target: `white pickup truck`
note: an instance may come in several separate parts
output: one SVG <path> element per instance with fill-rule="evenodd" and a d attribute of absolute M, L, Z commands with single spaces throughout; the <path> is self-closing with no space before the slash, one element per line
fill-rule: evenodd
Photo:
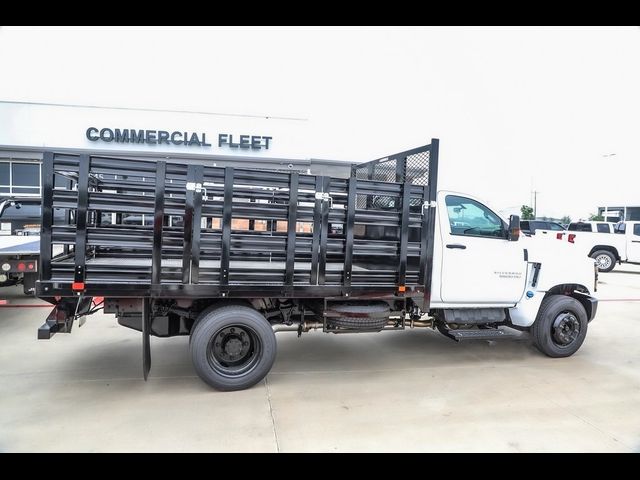
<path fill-rule="evenodd" d="M 555 238 L 563 240 L 574 245 L 583 255 L 593 258 L 600 272 L 608 272 L 614 269 L 616 263 L 640 263 L 640 221 L 627 221 L 616 224 L 614 234 L 583 231 L 547 232 L 551 234 L 555 234 Z"/>

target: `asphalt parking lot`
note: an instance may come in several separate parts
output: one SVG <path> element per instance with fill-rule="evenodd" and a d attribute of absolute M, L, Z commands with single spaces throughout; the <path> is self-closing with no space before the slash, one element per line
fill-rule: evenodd
<path fill-rule="evenodd" d="M 152 339 L 153 366 L 148 383 L 142 380 L 140 334 L 118 325 L 111 316 L 96 314 L 70 335 L 60 334 L 48 341 L 36 341 L 36 332 L 49 310 L 36 307 L 0 308 L 0 451 L 408 451 L 462 451 L 517 452 L 523 451 L 640 452 L 640 266 L 624 266 L 600 277 L 598 314 L 579 353 L 567 359 L 550 359 L 535 351 L 524 334 L 512 341 L 455 343 L 427 329 L 402 332 L 335 336 L 312 332 L 298 339 L 294 333 L 280 333 L 278 359 L 266 381 L 247 391 L 224 393 L 211 390 L 193 373 L 186 338 Z M 14 303 L 37 302 L 18 296 L 19 289 L 3 289 L 0 296 Z"/>

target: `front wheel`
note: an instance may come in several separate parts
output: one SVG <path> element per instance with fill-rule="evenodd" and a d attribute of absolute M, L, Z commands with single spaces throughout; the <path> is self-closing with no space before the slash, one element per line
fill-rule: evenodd
<path fill-rule="evenodd" d="M 610 272 L 615 267 L 616 259 L 613 253 L 609 251 L 605 250 L 601 250 L 593 253 L 591 256 L 595 261 L 599 272 Z"/>
<path fill-rule="evenodd" d="M 257 311 L 247 306 L 230 305 L 206 311 L 196 324 L 191 334 L 190 347 L 194 368 L 202 380 L 218 390 L 229 391 L 246 389 L 261 381 L 270 371 L 276 356 L 276 341 L 274 332 L 265 317 Z"/>
<path fill-rule="evenodd" d="M 540 307 L 536 320 L 531 328 L 531 335 L 535 346 L 543 353 L 553 358 L 567 357 L 575 353 L 581 346 L 586 336 L 588 324 L 587 315 L 585 309 L 579 301 L 572 297 L 563 295 L 553 295 L 544 299 Z"/>

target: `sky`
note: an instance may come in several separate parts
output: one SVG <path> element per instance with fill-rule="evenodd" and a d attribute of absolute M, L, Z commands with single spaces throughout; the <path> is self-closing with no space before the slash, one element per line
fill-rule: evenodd
<path fill-rule="evenodd" d="M 365 161 L 428 143 L 432 137 L 440 138 L 439 188 L 465 192 L 480 197 L 503 214 L 518 213 L 521 204 L 532 204 L 532 190 L 537 190 L 537 216 L 584 218 L 604 204 L 640 205 L 640 27 L 578 28 L 451 28 L 306 28 L 170 28 L 28 28 L 0 27 L 0 100 L 183 110 L 305 118 L 310 124 L 310 138 L 306 157 Z"/>

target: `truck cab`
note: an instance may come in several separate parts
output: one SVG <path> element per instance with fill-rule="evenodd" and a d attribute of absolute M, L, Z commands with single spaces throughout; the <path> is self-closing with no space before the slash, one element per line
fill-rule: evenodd
<path fill-rule="evenodd" d="M 509 221 L 503 218 L 483 200 L 464 193 L 441 190 L 438 194 L 437 221 L 438 228 L 434 250 L 434 284 L 432 290 L 432 306 L 443 308 L 508 308 L 516 306 L 520 302 L 528 302 L 533 298 L 543 297 L 548 288 L 571 284 L 582 285 L 586 291 L 594 288 L 594 261 L 578 255 L 568 245 L 542 241 L 532 237 L 522 236 L 509 231 Z M 558 265 L 565 265 L 565 272 L 558 271 Z M 536 269 L 539 273 L 533 282 L 533 273 Z"/>

